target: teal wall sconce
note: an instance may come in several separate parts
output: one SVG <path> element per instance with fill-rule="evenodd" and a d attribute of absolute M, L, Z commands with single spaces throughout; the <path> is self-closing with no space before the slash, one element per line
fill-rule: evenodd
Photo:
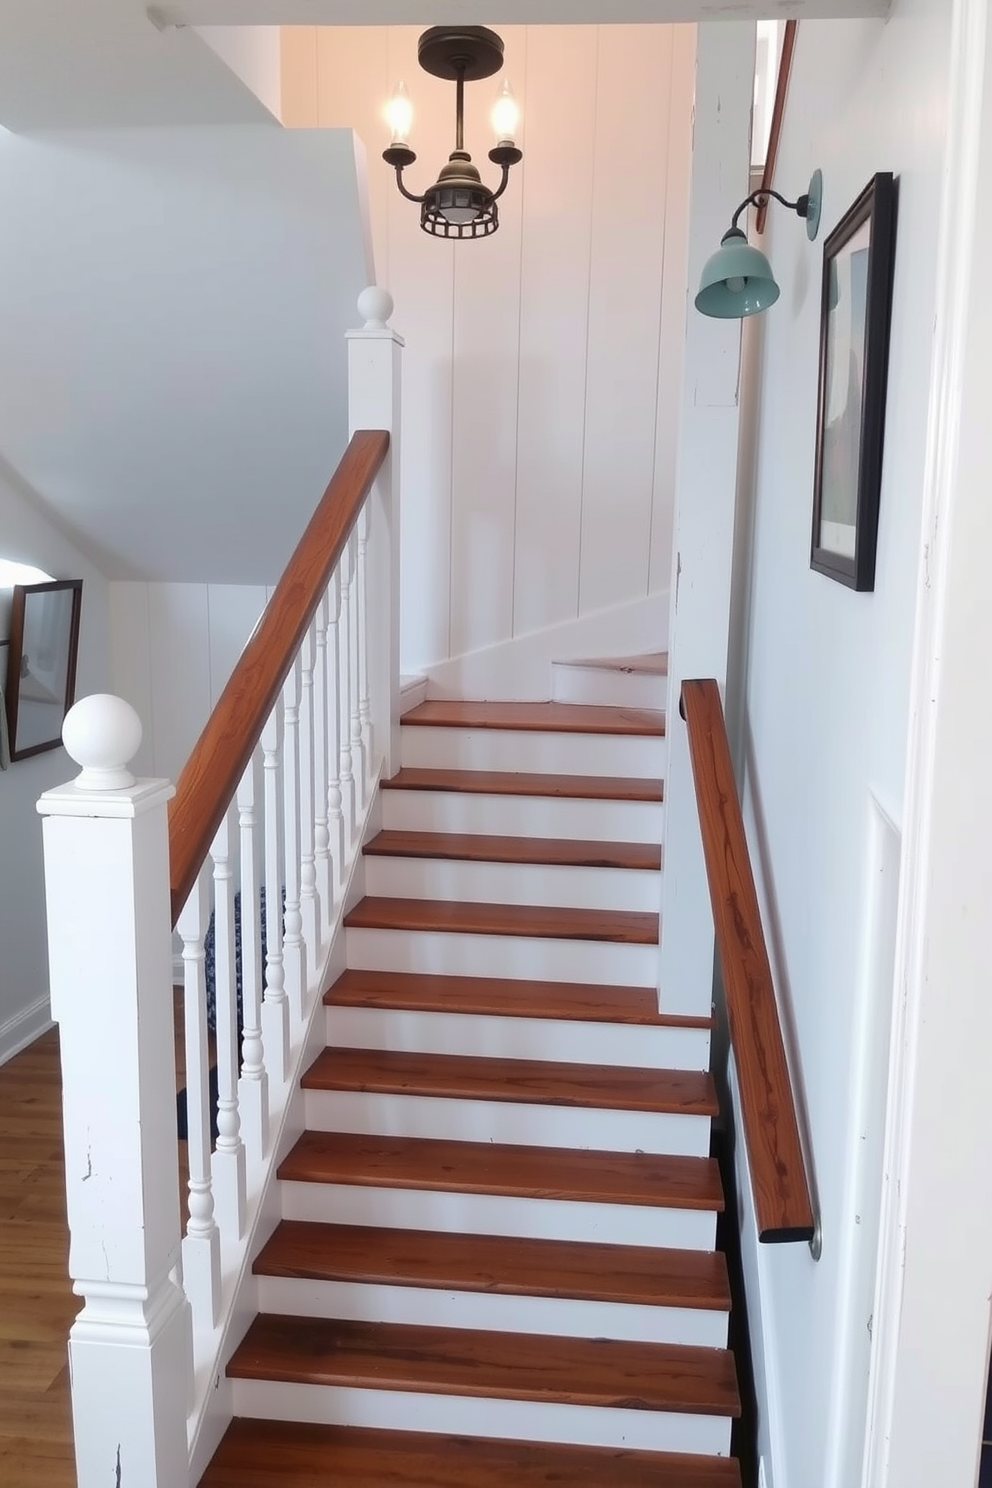
<path fill-rule="evenodd" d="M 759 206 L 772 198 L 795 212 L 806 221 L 807 236 L 811 242 L 817 237 L 821 217 L 822 197 L 822 174 L 818 168 L 811 178 L 808 191 L 793 203 L 772 189 L 760 190 L 747 197 L 735 211 L 730 229 L 723 237 L 720 248 L 706 261 L 694 305 L 701 314 L 716 318 L 743 318 L 766 310 L 778 300 L 780 291 L 766 254 L 749 244 L 745 233 L 738 225 L 739 218 L 750 205 Z"/>

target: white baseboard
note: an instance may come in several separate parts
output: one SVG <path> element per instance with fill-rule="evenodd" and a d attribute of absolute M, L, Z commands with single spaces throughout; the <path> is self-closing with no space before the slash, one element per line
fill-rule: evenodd
<path fill-rule="evenodd" d="M 0 1025 L 0 1065 L 4 1064 L 53 1026 L 48 994 Z"/>
<path fill-rule="evenodd" d="M 546 700 L 552 696 L 552 663 L 590 657 L 629 656 L 668 649 L 669 591 L 659 591 L 644 598 L 598 611 L 427 667 L 428 698 L 470 697 L 476 699 Z"/>

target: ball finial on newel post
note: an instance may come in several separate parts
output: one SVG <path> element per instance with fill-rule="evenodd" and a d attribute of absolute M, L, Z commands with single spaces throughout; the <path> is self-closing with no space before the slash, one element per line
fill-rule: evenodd
<path fill-rule="evenodd" d="M 67 754 L 83 768 L 73 783 L 78 790 L 109 791 L 128 788 L 135 784 L 135 777 L 127 767 L 142 743 L 142 723 L 135 709 L 123 699 L 111 694 L 95 694 L 82 699 L 69 710 L 63 723 L 62 738 Z"/>
<path fill-rule="evenodd" d="M 357 308 L 364 321 L 363 330 L 385 330 L 394 309 L 394 300 L 387 290 L 373 285 L 364 289 L 358 297 Z"/>

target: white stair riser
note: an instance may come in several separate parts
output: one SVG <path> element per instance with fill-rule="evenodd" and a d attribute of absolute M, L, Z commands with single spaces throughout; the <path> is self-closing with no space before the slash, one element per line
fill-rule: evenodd
<path fill-rule="evenodd" d="M 649 870 L 396 857 L 365 855 L 366 893 L 373 896 L 570 907 L 613 910 L 642 910 L 658 913 L 661 903 L 661 872 Z"/>
<path fill-rule="evenodd" d="M 552 696 L 554 701 L 576 704 L 664 710 L 667 704 L 668 678 L 663 674 L 587 666 L 571 663 L 554 663 L 552 669 Z"/>
<path fill-rule="evenodd" d="M 346 930 L 347 963 L 350 968 L 453 975 L 473 975 L 638 986 L 656 985 L 658 966 L 658 945 L 636 945 L 577 940 L 353 928 Z"/>
<path fill-rule="evenodd" d="M 470 1234 L 503 1235 L 687 1249 L 714 1250 L 716 1217 L 712 1211 L 551 1199 L 519 1198 L 511 1196 L 285 1181 L 281 1184 L 283 1217 L 310 1222 L 383 1226 Z"/>
<path fill-rule="evenodd" d="M 605 1407 L 584 1407 L 553 1402 L 515 1401 L 238 1379 L 233 1381 L 234 1415 L 447 1434 L 558 1442 L 697 1454 L 729 1455 L 731 1425 L 730 1418 Z"/>
<path fill-rule="evenodd" d="M 639 1067 L 701 1070 L 709 1068 L 710 1032 L 706 1029 L 568 1021 L 520 1017 L 484 1016 L 368 1008 L 330 1007 L 327 1012 L 327 1042 L 330 1046 L 506 1058 L 540 1059 Z"/>
<path fill-rule="evenodd" d="M 664 826 L 664 808 L 662 803 L 494 794 L 477 794 L 469 792 L 386 789 L 381 794 L 384 827 L 391 829 L 471 833 L 513 836 L 525 835 L 576 840 L 662 842 Z"/>
<path fill-rule="evenodd" d="M 401 759 L 404 766 L 618 776 L 660 777 L 663 773 L 666 756 L 664 737 L 652 736 L 591 734 L 408 726 L 401 729 Z"/>
<path fill-rule="evenodd" d="M 539 1297 L 406 1286 L 259 1276 L 259 1311 L 304 1317 L 318 1317 L 583 1338 L 602 1338 L 720 1348 L 726 1347 L 728 1315 L 725 1311 L 584 1300 L 565 1297 Z"/>
<path fill-rule="evenodd" d="M 710 1117 L 677 1113 L 639 1112 L 537 1104 L 359 1092 L 306 1090 L 305 1095 L 306 1129 L 378 1135 L 627 1152 L 644 1151 L 658 1154 L 703 1157 L 709 1154 Z"/>

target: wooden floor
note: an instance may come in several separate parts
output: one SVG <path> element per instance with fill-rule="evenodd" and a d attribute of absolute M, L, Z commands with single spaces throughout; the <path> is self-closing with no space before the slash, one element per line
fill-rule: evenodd
<path fill-rule="evenodd" d="M 67 1335 L 80 1301 L 72 1294 L 67 1271 L 68 1236 L 65 1213 L 59 1067 L 57 1033 L 53 1030 L 0 1069 L 0 1483 L 5 1488 L 75 1488 L 68 1382 Z"/>
<path fill-rule="evenodd" d="M 58 1031 L 53 1029 L 0 1068 L 0 1488 L 76 1488 L 67 1360 L 67 1335 L 81 1303 L 72 1292 L 68 1274 L 68 1229 L 66 1224 Z M 184 1084 L 181 1002 L 176 996 L 176 1045 L 178 1085 Z M 188 1174 L 186 1142 L 178 1143 L 180 1193 L 185 1200 Z"/>

